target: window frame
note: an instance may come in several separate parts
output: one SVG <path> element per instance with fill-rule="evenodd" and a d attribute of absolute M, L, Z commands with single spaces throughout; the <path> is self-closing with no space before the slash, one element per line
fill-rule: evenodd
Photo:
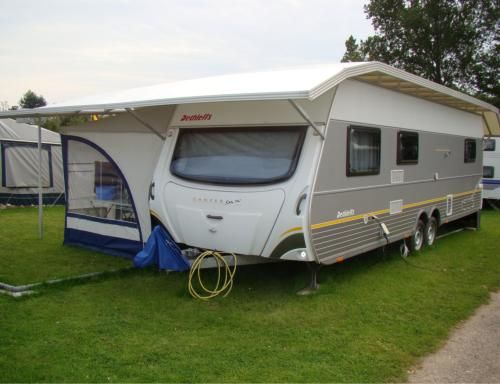
<path fill-rule="evenodd" d="M 143 243 L 143 238 L 141 228 L 140 218 L 137 212 L 134 197 L 129 186 L 127 179 L 118 165 L 105 150 L 93 142 L 78 136 L 62 135 L 63 166 L 66 197 L 66 216 L 100 223 L 125 227 L 133 228 L 138 231 L 140 242 Z M 70 160 L 70 151 L 71 142 L 73 142 L 87 146 L 105 158 L 107 162 L 111 163 L 122 182 L 123 189 L 126 191 L 134 217 L 134 221 L 104 217 L 81 212 L 76 212 L 74 207 L 70 207 L 71 203 L 71 199 L 70 174 L 73 172 L 68 168 L 73 164 Z"/>
<path fill-rule="evenodd" d="M 376 127 L 361 126 L 355 125 L 350 125 L 347 129 L 347 137 L 346 160 L 346 176 L 349 177 L 358 176 L 362 176 L 379 175 L 380 173 L 382 158 L 382 136 L 381 129 Z M 351 132 L 354 130 L 364 132 L 377 132 L 379 141 L 379 149 L 378 168 L 373 171 L 352 171 L 350 162 L 351 146 Z"/>
<path fill-rule="evenodd" d="M 397 136 L 397 164 L 400 165 L 413 165 L 418 164 L 419 160 L 420 146 L 420 141 L 419 133 L 414 131 L 400 130 L 399 129 Z M 402 154 L 401 135 L 416 136 L 417 138 L 417 156 L 416 160 L 403 160 L 402 158 Z"/>
<path fill-rule="evenodd" d="M 482 178 L 489 179 L 493 179 L 495 174 L 495 166 L 483 165 L 483 173 Z M 487 168 L 491 169 L 491 176 L 485 176 L 485 168 Z"/>
<path fill-rule="evenodd" d="M 483 146 L 482 150 L 486 152 L 495 152 L 496 150 L 496 141 L 495 139 L 490 137 L 487 137 L 483 139 Z M 492 149 L 486 149 L 485 147 L 485 143 L 486 141 L 493 142 L 493 146 Z"/>
<path fill-rule="evenodd" d="M 477 144 L 475 139 L 470 138 L 466 138 L 464 141 L 464 163 L 475 163 L 477 159 Z M 474 145 L 474 157 L 469 157 L 470 155 L 467 150 L 467 144 L 469 143 L 473 143 Z"/>
<path fill-rule="evenodd" d="M 1 157 L 0 161 L 2 169 L 1 186 L 5 188 L 19 189 L 34 188 L 38 188 L 38 184 L 27 186 L 7 186 L 6 157 L 6 151 L 8 148 L 23 147 L 34 148 L 36 151 L 38 148 L 38 143 L 4 140 L 0 142 L 0 147 Z M 47 155 L 49 178 L 49 183 L 42 186 L 43 189 L 49 189 L 54 187 L 54 181 L 52 159 L 52 144 L 42 143 L 42 150 L 47 150 Z"/>
<path fill-rule="evenodd" d="M 290 125 L 286 126 L 261 126 L 227 127 L 188 128 L 180 128 L 174 147 L 174 150 L 170 160 L 169 170 L 172 175 L 181 179 L 202 184 L 232 186 L 230 187 L 244 186 L 249 187 L 275 184 L 289 180 L 295 173 L 304 144 L 308 128 L 306 125 Z M 225 180 L 218 180 L 214 177 L 191 177 L 181 174 L 175 171 L 173 166 L 174 162 L 178 157 L 179 144 L 182 136 L 189 133 L 210 132 L 218 133 L 219 132 L 254 132 L 260 130 L 265 132 L 274 131 L 286 131 L 291 129 L 298 131 L 299 135 L 293 154 L 292 161 L 290 167 L 285 175 L 273 178 L 263 181 L 259 181 L 251 180 L 245 181 L 241 179 L 232 182 Z"/>

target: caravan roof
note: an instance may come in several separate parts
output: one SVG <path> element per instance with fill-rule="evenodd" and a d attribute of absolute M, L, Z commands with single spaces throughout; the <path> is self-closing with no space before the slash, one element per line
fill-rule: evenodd
<path fill-rule="evenodd" d="M 0 117 L 39 116 L 47 116 L 63 114 L 82 114 L 118 112 L 125 109 L 192 103 L 231 101 L 302 99 L 314 100 L 346 79 L 354 79 L 374 84 L 378 86 L 394 90 L 477 114 L 498 114 L 497 108 L 485 102 L 420 77 L 379 62 L 361 62 L 311 66 L 258 72 L 218 76 L 168 83 L 82 98 L 35 109 L 1 112 Z"/>

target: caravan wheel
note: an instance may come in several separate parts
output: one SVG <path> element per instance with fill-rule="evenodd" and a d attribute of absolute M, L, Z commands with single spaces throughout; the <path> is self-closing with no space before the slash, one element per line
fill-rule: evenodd
<path fill-rule="evenodd" d="M 420 251 L 423 247 L 424 246 L 425 226 L 424 222 L 421 220 L 419 220 L 416 227 L 415 231 L 411 239 L 410 248 L 412 252 L 416 252 Z"/>
<path fill-rule="evenodd" d="M 425 227 L 425 241 L 428 246 L 429 246 L 433 245 L 436 239 L 437 233 L 437 221 L 435 217 L 431 217 Z"/>

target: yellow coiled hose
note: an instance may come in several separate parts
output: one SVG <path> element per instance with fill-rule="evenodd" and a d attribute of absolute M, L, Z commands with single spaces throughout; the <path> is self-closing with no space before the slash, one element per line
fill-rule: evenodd
<path fill-rule="evenodd" d="M 189 274 L 188 286 L 189 292 L 193 298 L 200 299 L 205 301 L 220 295 L 222 293 L 225 298 L 230 292 L 233 285 L 233 279 L 235 275 L 237 266 L 237 261 L 236 256 L 232 253 L 221 253 L 214 251 L 207 250 L 199 255 L 192 264 Z M 201 266 L 206 257 L 213 257 L 217 264 L 217 281 L 213 289 L 208 289 L 202 281 Z M 233 269 L 229 264 L 224 257 L 224 254 L 233 256 L 234 262 Z M 196 287 L 193 283 L 193 279 L 196 273 L 197 277 L 197 282 Z M 222 274 L 221 269 L 224 269 L 224 278 L 221 280 Z"/>

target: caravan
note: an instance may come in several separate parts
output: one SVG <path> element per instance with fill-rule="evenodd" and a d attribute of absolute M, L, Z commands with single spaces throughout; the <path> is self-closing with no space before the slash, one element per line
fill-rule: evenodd
<path fill-rule="evenodd" d="M 29 111 L 10 112 L 9 116 L 96 113 L 106 116 L 98 121 L 68 128 L 63 136 L 67 199 L 65 242 L 101 249 L 111 253 L 132 256 L 142 248 L 154 225 L 163 225 L 178 244 L 185 248 L 217 250 L 245 256 L 247 261 L 270 260 L 294 260 L 319 264 L 331 264 L 395 241 L 407 239 L 415 251 L 435 241 L 437 226 L 466 217 L 474 218 L 478 226 L 481 200 L 483 113 L 499 113 L 494 106 L 381 63 L 341 64 L 215 77 L 161 85 L 79 100 Z"/>
<path fill-rule="evenodd" d="M 486 136 L 483 141 L 483 177 L 482 181 L 483 187 L 483 199 L 490 200 L 500 200 L 500 137 Z"/>

